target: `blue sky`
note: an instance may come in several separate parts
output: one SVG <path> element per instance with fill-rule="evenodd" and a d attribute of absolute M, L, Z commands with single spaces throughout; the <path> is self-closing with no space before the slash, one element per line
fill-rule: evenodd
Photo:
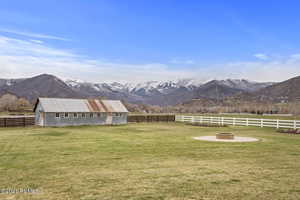
<path fill-rule="evenodd" d="M 202 80 L 233 78 L 244 78 L 259 81 L 280 81 L 300 74 L 300 24 L 299 1 L 251 0 L 253 1 L 223 0 L 197 1 L 153 0 L 109 0 L 105 1 L 99 0 L 64 0 L 60 1 L 50 0 L 28 0 L 24 1 L 10 0 L 2 0 L 0 10 L 0 68 L 2 72 L 2 78 L 26 77 L 43 73 L 50 73 L 64 78 L 79 79 L 87 81 L 104 82 L 139 82 L 153 80 L 172 80 L 184 78 L 194 78 Z"/>

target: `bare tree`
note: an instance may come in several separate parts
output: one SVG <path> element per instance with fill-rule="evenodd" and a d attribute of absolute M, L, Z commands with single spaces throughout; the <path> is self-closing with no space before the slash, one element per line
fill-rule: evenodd
<path fill-rule="evenodd" d="M 17 107 L 17 102 L 18 98 L 14 95 L 10 94 L 4 94 L 0 99 L 0 110 L 4 111 L 15 110 Z"/>

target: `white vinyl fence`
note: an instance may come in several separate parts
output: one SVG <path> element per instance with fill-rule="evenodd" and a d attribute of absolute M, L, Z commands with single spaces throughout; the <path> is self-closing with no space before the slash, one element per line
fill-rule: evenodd
<path fill-rule="evenodd" d="M 209 123 L 223 125 L 244 126 L 250 126 L 265 127 L 284 128 L 289 128 L 296 129 L 300 128 L 300 121 L 298 120 L 289 120 L 269 119 L 245 118 L 239 118 L 221 117 L 201 116 L 192 116 L 176 115 L 175 121 L 179 122 L 202 123 Z"/>

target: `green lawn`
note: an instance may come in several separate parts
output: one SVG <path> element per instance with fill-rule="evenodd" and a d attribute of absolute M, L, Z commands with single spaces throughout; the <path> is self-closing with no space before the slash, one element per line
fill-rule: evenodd
<path fill-rule="evenodd" d="M 243 127 L 213 128 L 204 128 L 176 123 L 143 123 L 121 126 L 97 126 L 54 128 L 0 128 L 0 189 L 11 188 L 26 188 L 37 189 L 38 193 L 30 194 L 0 194 L 0 199 L 60 200 L 74 199 L 78 200 L 107 199 L 217 199 L 239 200 L 243 199 L 296 199 L 300 199 L 300 136 L 279 134 L 274 129 Z M 192 139 L 196 136 L 213 135 L 218 132 L 230 131 L 240 136 L 250 136 L 260 138 L 261 142 L 249 143 L 219 143 L 199 141 Z"/>

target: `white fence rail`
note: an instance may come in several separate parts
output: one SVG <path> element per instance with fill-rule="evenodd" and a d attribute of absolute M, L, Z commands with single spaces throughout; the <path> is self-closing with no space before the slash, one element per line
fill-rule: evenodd
<path fill-rule="evenodd" d="M 289 120 L 269 119 L 245 118 L 239 118 L 221 117 L 201 116 L 192 116 L 176 115 L 175 121 L 179 122 L 200 123 L 209 123 L 223 125 L 244 126 L 249 126 L 266 127 L 283 128 L 300 129 L 300 121 L 298 120 Z"/>

